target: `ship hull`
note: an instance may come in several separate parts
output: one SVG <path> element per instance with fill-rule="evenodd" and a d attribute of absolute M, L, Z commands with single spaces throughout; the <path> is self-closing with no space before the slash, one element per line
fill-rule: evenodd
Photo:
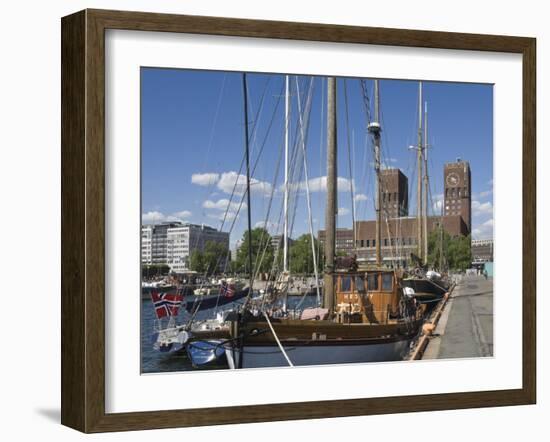
<path fill-rule="evenodd" d="M 415 296 L 421 303 L 424 299 L 426 301 L 430 301 L 442 298 L 449 289 L 443 282 L 434 282 L 428 279 L 414 279 L 405 279 L 401 281 L 402 286 L 412 288 L 415 292 Z"/>
<path fill-rule="evenodd" d="M 375 342 L 368 342 L 364 343 L 358 342 L 351 344 L 341 343 L 313 343 L 299 344 L 295 343 L 283 344 L 286 353 L 293 365 L 298 366 L 376 362 L 398 361 L 403 359 L 408 352 L 412 338 L 404 338 L 400 339 L 382 339 Z M 273 344 L 261 345 L 245 345 L 241 363 L 242 368 L 260 368 L 288 366 L 289 364 L 278 346 Z M 234 359 L 237 363 L 240 359 L 240 349 L 234 349 Z"/>

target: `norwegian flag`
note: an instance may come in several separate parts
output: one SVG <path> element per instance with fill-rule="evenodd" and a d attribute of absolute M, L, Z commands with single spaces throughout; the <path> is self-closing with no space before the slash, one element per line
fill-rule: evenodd
<path fill-rule="evenodd" d="M 180 306 L 183 300 L 183 295 L 178 293 L 159 293 L 155 291 L 152 291 L 151 294 L 152 301 L 154 305 L 155 311 L 158 319 L 169 316 L 177 316 Z"/>
<path fill-rule="evenodd" d="M 222 281 L 221 284 L 220 293 L 225 297 L 233 297 L 235 293 L 235 287 L 231 285 L 226 282 L 227 281 Z"/>

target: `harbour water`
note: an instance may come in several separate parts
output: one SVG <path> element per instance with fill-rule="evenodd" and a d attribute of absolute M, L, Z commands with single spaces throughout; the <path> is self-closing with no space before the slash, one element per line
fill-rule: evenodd
<path fill-rule="evenodd" d="M 185 350 L 179 352 L 163 353 L 153 348 L 153 344 L 151 336 L 155 326 L 156 318 L 152 302 L 149 298 L 144 297 L 141 301 L 141 373 L 155 373 L 181 371 L 189 371 L 194 370 L 188 358 Z M 301 309 L 309 307 L 314 307 L 316 304 L 316 296 L 309 295 L 307 296 L 289 296 L 288 301 L 288 307 L 291 311 L 297 307 Z M 188 312 L 181 308 L 178 313 L 177 324 L 184 324 L 190 317 Z M 195 318 L 199 320 L 214 317 L 215 313 L 214 308 L 203 312 L 199 312 Z M 224 305 L 223 311 L 238 308 L 239 301 Z M 220 366 L 221 370 L 226 366 Z"/>

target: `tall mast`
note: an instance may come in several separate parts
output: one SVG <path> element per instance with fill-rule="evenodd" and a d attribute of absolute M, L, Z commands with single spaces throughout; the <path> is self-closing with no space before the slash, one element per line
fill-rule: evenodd
<path fill-rule="evenodd" d="M 422 144 L 422 82 L 419 82 L 418 116 L 418 133 L 417 156 L 417 233 L 417 254 L 423 262 L 422 223 L 422 168 L 422 161 L 423 157 L 422 152 L 423 147 Z"/>
<path fill-rule="evenodd" d="M 254 272 L 252 266 L 252 239 L 251 216 L 251 211 L 250 180 L 249 136 L 248 125 L 248 115 L 247 92 L 247 86 L 246 73 L 243 73 L 242 81 L 243 83 L 244 125 L 244 129 L 246 165 L 246 187 L 248 210 L 247 209 L 248 221 L 248 257 L 249 279 L 249 290 L 248 297 L 252 296 Z"/>
<path fill-rule="evenodd" d="M 304 176 L 306 185 L 306 196 L 308 211 L 308 221 L 311 245 L 314 271 L 317 296 L 317 305 L 321 306 L 321 301 L 319 285 L 319 279 L 317 263 L 317 255 L 315 246 L 315 242 L 313 230 L 313 225 L 311 204 L 307 158 L 306 151 L 306 141 L 307 137 L 304 128 L 303 114 L 300 103 L 300 100 L 297 100 L 300 131 L 300 135 L 303 157 Z M 312 93 L 314 82 L 314 78 L 311 76 L 308 94 L 308 99 L 306 103 L 306 108 L 304 112 L 307 114 L 307 119 L 309 120 L 310 103 L 311 91 Z M 298 77 L 295 77 L 296 83 L 296 93 L 299 98 L 300 95 Z"/>
<path fill-rule="evenodd" d="M 337 164 L 336 160 L 337 156 L 337 136 L 336 113 L 336 79 L 330 76 L 327 80 L 327 201 L 325 225 L 325 265 L 324 288 L 324 307 L 332 313 L 334 306 L 334 273 L 336 224 L 337 208 Z"/>
<path fill-rule="evenodd" d="M 428 230 L 427 226 L 428 210 L 429 188 L 428 165 L 428 158 L 427 160 L 428 152 L 428 131 L 427 108 L 427 102 L 425 102 L 424 117 L 424 146 L 423 150 L 424 164 L 424 193 L 423 216 L 423 255 L 424 259 L 423 263 L 427 265 L 428 257 Z"/>
<path fill-rule="evenodd" d="M 288 273 L 288 159 L 289 145 L 290 123 L 290 85 L 289 76 L 286 74 L 285 81 L 285 158 L 284 181 L 284 218 L 283 241 L 283 271 Z"/>
<path fill-rule="evenodd" d="M 375 241 L 376 253 L 376 262 L 377 266 L 380 266 L 382 262 L 381 251 L 381 207 L 380 203 L 381 195 L 380 170 L 381 159 L 380 150 L 380 135 L 381 129 L 379 113 L 379 81 L 375 79 L 374 84 L 375 105 L 374 106 L 374 121 L 369 124 L 368 131 L 373 134 L 374 139 L 375 159 L 376 186 L 375 199 L 376 223 Z"/>

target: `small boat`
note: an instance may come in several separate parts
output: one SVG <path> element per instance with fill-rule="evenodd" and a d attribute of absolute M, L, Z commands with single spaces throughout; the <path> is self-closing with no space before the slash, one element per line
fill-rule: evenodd
<path fill-rule="evenodd" d="M 207 295 L 195 296 L 191 299 L 189 298 L 184 304 L 184 308 L 189 312 L 193 312 L 197 309 L 201 311 L 218 307 L 243 299 L 248 295 L 248 287 L 229 296 L 221 294 L 218 290 L 218 293 L 213 295 Z"/>
<path fill-rule="evenodd" d="M 191 342 L 187 345 L 187 355 L 194 368 L 210 368 L 216 365 L 226 364 L 226 348 L 224 345 L 224 341 L 220 340 L 203 340 Z"/>

